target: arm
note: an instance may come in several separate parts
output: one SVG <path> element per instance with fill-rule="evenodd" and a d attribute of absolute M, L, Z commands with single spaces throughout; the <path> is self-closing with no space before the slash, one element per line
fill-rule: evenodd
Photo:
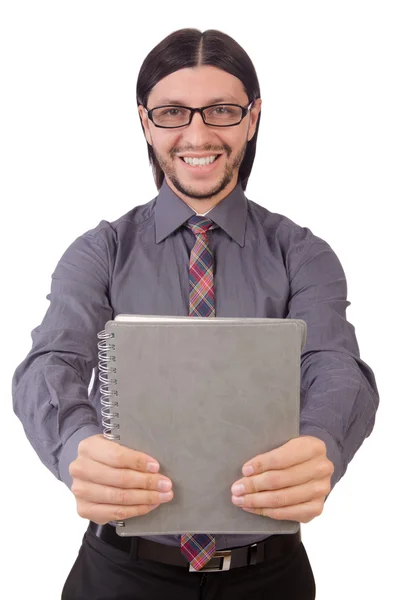
<path fill-rule="evenodd" d="M 77 512 L 82 517 L 100 523 L 142 515 L 173 499 L 172 482 L 161 474 L 156 459 L 146 454 L 122 446 L 104 438 L 100 424 L 100 407 L 93 405 L 88 395 L 88 388 L 93 370 L 98 362 L 97 334 L 113 316 L 108 289 L 110 277 L 108 248 L 96 231 L 81 236 L 68 249 L 59 262 L 53 275 L 51 293 L 48 297 L 51 303 L 41 325 L 32 332 L 33 345 L 31 351 L 15 372 L 13 380 L 13 395 L 15 411 L 22 422 L 29 440 L 43 462 L 55 475 L 69 486 L 76 499 Z"/>
<path fill-rule="evenodd" d="M 288 318 L 299 318 L 307 322 L 307 341 L 301 357 L 301 406 L 300 435 L 309 435 L 319 438 L 325 443 L 328 457 L 336 467 L 331 482 L 331 490 L 344 473 L 348 464 L 365 439 L 372 431 L 379 399 L 373 371 L 361 360 L 353 326 L 346 319 L 346 308 L 351 304 L 347 300 L 347 286 L 344 271 L 336 255 L 327 243 L 311 234 L 304 252 L 298 264 L 290 274 L 290 297 Z"/>
<path fill-rule="evenodd" d="M 243 466 L 242 472 L 245 477 L 235 482 L 232 487 L 232 502 L 246 511 L 273 518 L 307 522 L 322 513 L 324 503 L 336 482 L 343 476 L 348 464 L 363 441 L 372 431 L 379 399 L 374 376 L 370 368 L 361 360 L 353 326 L 346 319 L 345 311 L 348 305 L 346 279 L 339 260 L 329 246 L 306 229 L 296 228 L 286 260 L 290 277 L 290 294 L 288 318 L 298 318 L 307 322 L 307 341 L 301 357 L 301 399 L 300 436 L 267 453 L 254 457 Z"/>
<path fill-rule="evenodd" d="M 108 300 L 109 262 L 105 244 L 97 232 L 88 232 L 74 241 L 61 258 L 52 276 L 51 292 L 47 297 L 50 305 L 40 326 L 32 331 L 32 348 L 24 360 L 16 369 L 12 383 L 14 410 L 24 426 L 27 437 L 42 461 L 58 478 L 71 486 L 71 478 L 68 471 L 69 463 L 76 457 L 78 443 L 86 437 L 102 432 L 95 408 L 88 397 L 88 388 L 93 370 L 97 363 L 97 334 L 103 327 L 106 321 L 112 318 L 112 310 Z"/>

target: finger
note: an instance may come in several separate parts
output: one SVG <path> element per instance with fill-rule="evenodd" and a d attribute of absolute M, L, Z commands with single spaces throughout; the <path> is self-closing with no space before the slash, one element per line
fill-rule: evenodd
<path fill-rule="evenodd" d="M 312 501 L 293 506 L 272 509 L 268 508 L 259 508 L 255 509 L 242 507 L 245 511 L 262 516 L 266 516 L 278 520 L 288 520 L 297 521 L 301 523 L 307 523 L 317 516 L 318 516 L 323 512 L 324 502 L 317 500 Z"/>
<path fill-rule="evenodd" d="M 253 466 L 253 474 L 261 473 L 265 471 L 285 469 L 297 464 L 310 460 L 316 456 L 326 454 L 325 445 L 323 441 L 317 438 L 310 436 L 301 436 L 291 440 L 285 444 L 268 452 L 255 457 L 243 465 L 243 475 L 246 467 Z"/>
<path fill-rule="evenodd" d="M 125 520 L 125 519 L 146 514 L 152 510 L 156 509 L 160 505 L 145 505 L 123 506 L 117 505 L 95 504 L 87 502 L 78 502 L 77 511 L 80 517 L 88 519 L 98 524 L 105 524 L 111 521 Z"/>
<path fill-rule="evenodd" d="M 122 488 L 144 489 L 166 491 L 172 488 L 172 481 L 168 478 L 160 474 L 144 473 L 132 469 L 120 468 L 116 469 L 85 457 L 81 456 L 78 460 L 71 464 L 70 469 L 70 473 L 73 478 L 84 480 L 99 484 Z M 160 489 L 159 485 L 160 481 L 168 483 L 168 487 L 163 487 Z"/>
<path fill-rule="evenodd" d="M 129 468 L 144 472 L 157 472 L 159 468 L 158 461 L 146 453 L 139 452 L 111 440 L 107 440 L 103 435 L 99 434 L 85 439 L 81 441 L 78 447 L 79 455 L 88 457 L 99 462 L 115 468 Z M 157 466 L 155 470 L 149 467 L 149 463 L 153 463 Z"/>
<path fill-rule="evenodd" d="M 235 505 L 250 508 L 261 508 L 265 509 L 272 508 L 287 507 L 292 506 L 317 499 L 324 499 L 330 488 L 329 481 L 325 479 L 324 480 L 314 481 L 305 484 L 273 491 L 255 493 L 242 496 L 232 496 L 232 500 Z"/>
<path fill-rule="evenodd" d="M 83 481 L 85 480 L 74 479 L 71 489 L 72 492 L 77 499 L 81 499 L 86 502 L 102 504 L 127 506 L 138 505 L 149 505 L 162 503 L 170 501 L 173 497 L 173 491 L 165 492 L 160 492 L 147 490 L 133 489 L 127 489 L 100 485 L 95 483 Z"/>
<path fill-rule="evenodd" d="M 282 470 L 270 470 L 260 474 L 240 479 L 233 484 L 231 490 L 234 495 L 239 495 L 247 493 L 254 493 L 269 490 L 276 490 L 303 484 L 312 480 L 322 479 L 330 475 L 332 470 L 332 463 L 324 457 L 316 457 L 308 461 Z M 243 488 L 238 488 L 243 484 Z"/>

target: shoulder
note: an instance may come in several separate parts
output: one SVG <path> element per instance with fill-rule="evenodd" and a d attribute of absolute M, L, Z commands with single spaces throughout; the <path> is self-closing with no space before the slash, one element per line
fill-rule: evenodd
<path fill-rule="evenodd" d="M 304 236 L 308 238 L 316 238 L 309 228 L 298 224 L 283 214 L 273 212 L 251 200 L 248 200 L 248 212 L 251 216 L 255 220 L 268 231 L 283 236 L 297 235 Z"/>
<path fill-rule="evenodd" d="M 328 242 L 315 234 L 309 227 L 299 224 L 282 214 L 271 211 L 249 199 L 248 202 L 248 213 L 252 224 L 258 228 L 270 244 L 277 246 L 284 260 L 285 265 L 291 278 L 295 274 L 302 265 L 313 256 L 326 253 L 328 257 L 332 256 L 335 261 L 339 263 L 338 258 Z"/>
<path fill-rule="evenodd" d="M 137 206 L 115 220 L 111 221 L 103 219 L 93 228 L 83 233 L 80 237 L 95 244 L 102 246 L 108 246 L 114 244 L 118 244 L 124 237 L 132 236 L 138 231 L 148 226 L 153 219 L 154 215 L 154 209 L 156 197 L 148 202 Z"/>
<path fill-rule="evenodd" d="M 58 262 L 57 271 L 65 267 L 72 267 L 94 276 L 100 276 L 104 281 L 113 268 L 119 246 L 127 240 L 133 240 L 137 233 L 151 221 L 156 198 L 144 204 L 135 207 L 114 221 L 102 220 L 94 227 L 82 233 L 69 244 Z"/>
<path fill-rule="evenodd" d="M 273 212 L 249 199 L 248 201 L 248 215 L 252 225 L 261 228 L 266 237 L 276 239 L 280 245 L 287 247 L 291 244 L 295 246 L 298 242 L 304 245 L 309 245 L 316 242 L 323 243 L 327 243 L 314 234 L 309 227 L 298 224 L 283 214 Z"/>

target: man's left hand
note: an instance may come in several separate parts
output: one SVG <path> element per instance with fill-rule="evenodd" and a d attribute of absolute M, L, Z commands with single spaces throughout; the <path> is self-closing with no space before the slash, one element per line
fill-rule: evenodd
<path fill-rule="evenodd" d="M 331 478 L 334 471 L 334 464 L 326 457 L 326 447 L 324 441 L 312 436 L 300 436 L 269 452 L 259 455 L 245 463 L 242 470 L 245 477 L 235 482 L 232 487 L 232 500 L 234 504 L 249 512 L 279 520 L 291 520 L 306 523 L 322 513 L 325 500 L 331 488 Z M 240 491 L 236 488 L 240 483 L 245 488 Z M 251 466 L 253 470 L 251 475 L 246 469 Z"/>

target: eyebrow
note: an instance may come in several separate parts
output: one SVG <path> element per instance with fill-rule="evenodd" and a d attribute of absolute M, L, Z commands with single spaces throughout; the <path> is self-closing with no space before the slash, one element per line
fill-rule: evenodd
<path fill-rule="evenodd" d="M 225 96 L 215 97 L 208 100 L 208 102 L 204 105 L 210 105 L 220 103 L 234 103 L 241 104 L 236 98 L 232 96 L 227 95 Z M 170 98 L 162 98 L 155 106 L 166 105 L 171 105 L 188 106 L 188 103 L 176 99 Z"/>

